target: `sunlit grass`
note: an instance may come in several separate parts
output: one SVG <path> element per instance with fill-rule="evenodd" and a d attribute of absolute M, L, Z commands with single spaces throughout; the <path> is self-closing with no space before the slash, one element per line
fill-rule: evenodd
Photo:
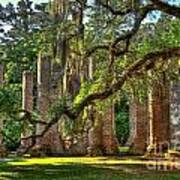
<path fill-rule="evenodd" d="M 176 161 L 169 161 L 161 160 L 157 161 L 149 160 L 141 160 L 130 158 L 124 158 L 126 159 L 121 158 L 117 158 L 109 157 L 111 158 L 105 157 L 72 157 L 70 158 L 65 157 L 61 158 L 35 158 L 23 159 L 20 161 L 11 161 L 7 163 L 8 165 L 17 166 L 21 166 L 40 165 L 54 165 L 73 164 L 77 164 L 96 165 L 119 165 L 117 164 L 126 165 L 161 165 L 170 166 L 174 164 L 175 164 L 175 166 L 180 168 L 180 162 Z"/>
<path fill-rule="evenodd" d="M 59 180 L 57 179 L 64 180 L 101 180 L 137 180 L 141 179 L 146 180 L 153 180 L 157 179 L 166 180 L 170 179 L 180 180 L 180 172 L 177 171 L 179 167 L 180 171 L 180 162 L 166 161 L 161 161 L 145 160 L 135 157 L 72 157 L 64 157 L 62 158 L 27 158 L 12 160 L 5 162 L 0 163 L 0 180 L 8 180 L 12 179 L 23 180 Z M 164 169 L 158 169 L 161 167 L 165 167 L 165 171 L 161 171 Z M 170 167 L 176 167 L 176 171 L 175 171 Z"/>
<path fill-rule="evenodd" d="M 128 153 L 129 151 L 129 147 L 119 147 L 119 152 L 122 153 Z"/>

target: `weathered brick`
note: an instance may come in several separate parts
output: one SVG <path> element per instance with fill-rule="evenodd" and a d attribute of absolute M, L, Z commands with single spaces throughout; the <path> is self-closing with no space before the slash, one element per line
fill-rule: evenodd
<path fill-rule="evenodd" d="M 52 84 L 51 79 L 52 81 L 51 70 L 51 65 L 50 58 L 46 56 L 44 56 L 44 57 L 40 55 L 38 59 L 38 70 L 37 75 L 38 81 L 37 79 L 38 87 L 38 107 L 40 120 L 48 122 L 48 120 L 47 113 L 51 103 L 55 98 L 57 94 L 52 94 L 56 92 L 52 89 Z M 58 129 L 58 125 L 56 124 L 54 125 L 53 125 L 45 135 L 44 137 L 40 138 L 37 139 L 36 145 L 45 147 L 49 152 L 49 154 L 56 154 L 61 153 L 62 149 L 62 146 L 60 141 Z M 41 124 L 38 124 L 37 127 L 37 134 L 40 134 L 44 131 L 45 125 Z"/>
<path fill-rule="evenodd" d="M 150 94 L 149 95 L 149 106 L 150 126 L 150 132 L 148 152 L 150 152 L 154 154 L 160 153 L 166 151 L 170 146 L 170 128 L 169 109 L 169 83 L 166 78 L 163 76 L 158 80 L 160 81 L 155 81 L 152 89 Z"/>
<path fill-rule="evenodd" d="M 130 146 L 130 152 L 136 154 L 144 154 L 146 150 L 147 146 L 148 128 L 148 110 L 147 101 L 146 99 L 142 100 L 142 103 L 138 97 L 133 97 L 130 103 L 130 108 L 129 114 L 130 112 L 130 123 L 131 121 L 130 132 L 131 139 Z"/>
<path fill-rule="evenodd" d="M 106 111 L 102 118 L 103 118 L 102 133 L 102 137 L 103 151 L 105 155 L 114 155 L 118 153 L 118 148 L 119 146 L 118 141 L 116 136 L 115 123 L 115 118 L 114 105 L 111 105 Z"/>
<path fill-rule="evenodd" d="M 23 72 L 23 80 L 22 97 L 22 109 L 30 113 L 34 112 L 33 111 L 33 73 L 28 71 L 24 71 L 26 72 Z M 27 121 L 23 123 L 23 130 L 21 136 L 22 138 L 26 138 L 33 134 L 32 133 L 29 126 L 29 124 Z M 20 149 L 23 148 L 28 148 L 32 143 L 31 139 L 27 139 L 25 140 L 21 140 L 21 145 Z"/>
<path fill-rule="evenodd" d="M 171 142 L 172 148 L 177 149 L 179 149 L 180 147 L 180 82 L 173 82 L 171 83 L 170 94 L 170 112 L 171 128 Z"/>

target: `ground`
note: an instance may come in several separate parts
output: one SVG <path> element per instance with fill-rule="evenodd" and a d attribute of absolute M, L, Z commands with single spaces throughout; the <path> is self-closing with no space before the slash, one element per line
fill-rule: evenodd
<path fill-rule="evenodd" d="M 71 158 L 30 158 L 18 159 L 7 159 L 0 162 L 0 180 L 37 180 L 122 180 L 141 180 L 139 179 L 148 180 L 180 180 L 180 175 L 179 162 L 174 162 L 177 164 L 172 164 L 172 162 L 158 162 L 147 160 L 140 159 L 139 157 L 127 157 L 123 158 L 107 157 L 98 157 L 94 158 L 86 157 L 75 157 Z"/>

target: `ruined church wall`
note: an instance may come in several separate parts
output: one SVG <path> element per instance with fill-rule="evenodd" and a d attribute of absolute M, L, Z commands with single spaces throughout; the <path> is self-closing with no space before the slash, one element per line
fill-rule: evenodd
<path fill-rule="evenodd" d="M 171 148 L 180 149 L 180 82 L 173 82 L 171 83 L 170 92 L 170 111 L 171 129 Z"/>

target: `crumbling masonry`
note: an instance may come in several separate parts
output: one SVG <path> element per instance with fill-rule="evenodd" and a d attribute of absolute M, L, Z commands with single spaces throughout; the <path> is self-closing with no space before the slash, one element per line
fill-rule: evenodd
<path fill-rule="evenodd" d="M 150 153 L 157 153 L 160 151 L 164 151 L 171 147 L 171 139 L 174 143 L 173 137 L 178 134 L 174 127 L 170 127 L 173 118 L 179 116 L 178 110 L 179 108 L 178 93 L 179 89 L 174 84 L 170 86 L 170 85 L 163 76 L 158 82 L 154 82 L 154 86 L 152 87 L 147 99 L 141 102 L 135 95 L 130 103 L 131 138 L 131 142 L 130 145 L 132 154 L 143 154 L 147 151 Z M 115 133 L 114 114 L 114 106 L 111 106 L 103 115 L 98 113 L 95 108 L 91 107 L 87 110 L 88 117 L 82 131 L 76 134 L 63 136 L 62 128 L 62 123 L 57 123 L 47 132 L 45 136 L 36 140 L 36 145 L 32 151 L 32 154 L 37 155 L 37 149 L 43 151 L 44 155 L 89 155 L 93 156 L 100 155 L 111 155 L 117 153 L 118 144 Z M 46 122 L 48 121 L 47 112 L 50 106 L 61 93 L 62 88 L 59 88 L 59 79 L 62 79 L 61 72 L 57 70 L 56 66 L 52 65 L 49 57 L 40 56 L 38 60 L 37 85 L 38 89 L 38 93 L 37 101 L 40 120 Z M 23 106 L 25 110 L 32 111 L 33 104 L 32 101 L 32 90 L 33 82 L 32 73 L 26 72 L 22 75 L 24 76 L 23 89 Z M 66 88 L 75 93 L 78 89 L 76 84 L 76 90 L 72 89 L 74 85 L 70 84 L 76 82 L 77 82 L 78 77 L 74 75 L 76 81 L 72 79 Z M 38 123 L 36 130 L 36 134 L 40 134 L 44 130 L 44 125 Z M 26 136 L 30 134 L 25 130 L 23 134 Z M 22 142 L 25 146 L 31 142 Z M 176 124 L 180 123 L 178 118 L 176 118 Z M 170 119 L 170 114 L 171 116 L 171 122 Z M 65 116 L 65 121 L 67 120 Z"/>
<path fill-rule="evenodd" d="M 130 105 L 131 136 L 130 141 L 131 152 L 138 154 L 143 154 L 147 151 L 150 153 L 157 153 L 160 151 L 165 151 L 171 147 L 179 148 L 180 138 L 179 132 L 180 126 L 180 95 L 180 89 L 179 82 L 173 82 L 169 83 L 164 77 L 158 81 L 154 82 L 154 85 L 151 89 L 147 99 L 141 101 L 135 96 L 133 96 Z M 81 132 L 64 136 L 62 130 L 62 123 L 58 123 L 51 127 L 44 137 L 36 139 L 36 144 L 31 153 L 38 156 L 47 155 L 89 155 L 93 156 L 100 155 L 111 155 L 117 153 L 118 144 L 115 133 L 114 114 L 114 105 L 108 108 L 104 114 L 99 114 L 95 107 L 89 107 L 86 111 L 86 121 Z M 52 65 L 49 57 L 40 56 L 38 60 L 37 85 L 37 98 L 34 97 L 34 85 L 35 85 L 33 72 L 25 71 L 23 74 L 23 109 L 28 112 L 33 112 L 34 108 L 34 104 L 37 104 L 37 109 L 39 112 L 39 120 L 48 122 L 47 112 L 50 106 L 61 93 L 62 89 L 59 85 L 59 79 L 61 79 L 62 74 L 54 64 Z M 26 138 L 34 133 L 31 129 L 28 124 L 24 124 L 22 134 L 22 138 Z M 31 139 L 21 141 L 20 149 L 27 149 L 32 143 Z M 3 65 L 0 65 L 0 86 L 4 85 L 4 70 Z M 0 154 L 1 156 L 5 154 L 5 149 L 3 143 L 3 137 L 1 132 L 0 137 Z M 35 134 L 40 134 L 44 128 L 44 124 L 37 124 L 36 130 Z M 0 121 L 0 132 L 3 127 L 3 121 Z M 69 121 L 65 116 L 64 121 L 60 119 L 60 122 Z M 38 153 L 37 154 L 37 150 L 42 152 Z"/>
<path fill-rule="evenodd" d="M 87 119 L 83 127 L 82 131 L 74 134 L 64 135 L 62 128 L 63 121 L 68 121 L 67 117 L 65 117 L 52 127 L 50 129 L 44 136 L 36 139 L 36 144 L 32 150 L 31 149 L 31 154 L 35 156 L 50 155 L 89 155 L 93 156 L 100 155 L 112 155 L 118 153 L 118 142 L 115 135 L 115 130 L 114 105 L 108 108 L 104 114 L 98 114 L 95 109 L 89 108 L 85 110 L 87 115 Z M 39 120 L 47 122 L 49 121 L 47 114 L 49 108 L 52 103 L 56 100 L 58 96 L 62 94 L 62 87 L 59 87 L 59 82 L 62 78 L 61 75 L 61 70 L 58 71 L 55 64 L 52 64 L 49 57 L 45 57 L 40 55 L 38 59 L 37 66 L 37 109 L 39 113 Z M 33 97 L 33 79 L 32 74 L 28 72 L 24 72 L 23 77 L 23 110 L 31 112 L 34 104 L 32 101 Z M 72 84 L 68 83 L 66 88 L 72 93 L 78 90 L 74 89 L 76 81 L 72 79 L 72 77 L 78 79 L 77 76 L 72 76 L 71 81 Z M 37 124 L 36 131 L 36 135 L 41 134 L 45 127 L 45 125 L 41 124 Z M 31 143 L 31 140 L 26 141 L 22 141 L 21 143 L 23 147 L 28 147 Z M 22 134 L 23 137 L 30 135 L 25 128 Z M 66 77 L 67 82 L 69 77 Z"/>
<path fill-rule="evenodd" d="M 179 133 L 180 125 L 179 127 L 180 121 L 180 89 L 179 82 L 169 82 L 163 74 L 159 79 L 154 81 L 153 84 L 149 89 L 148 96 L 145 100 L 141 102 L 137 97 L 132 97 L 130 104 L 130 137 L 129 141 L 131 152 L 137 154 L 145 154 L 146 152 L 150 155 L 163 153 L 172 148 L 177 149 L 179 148 L 180 138 Z"/>

